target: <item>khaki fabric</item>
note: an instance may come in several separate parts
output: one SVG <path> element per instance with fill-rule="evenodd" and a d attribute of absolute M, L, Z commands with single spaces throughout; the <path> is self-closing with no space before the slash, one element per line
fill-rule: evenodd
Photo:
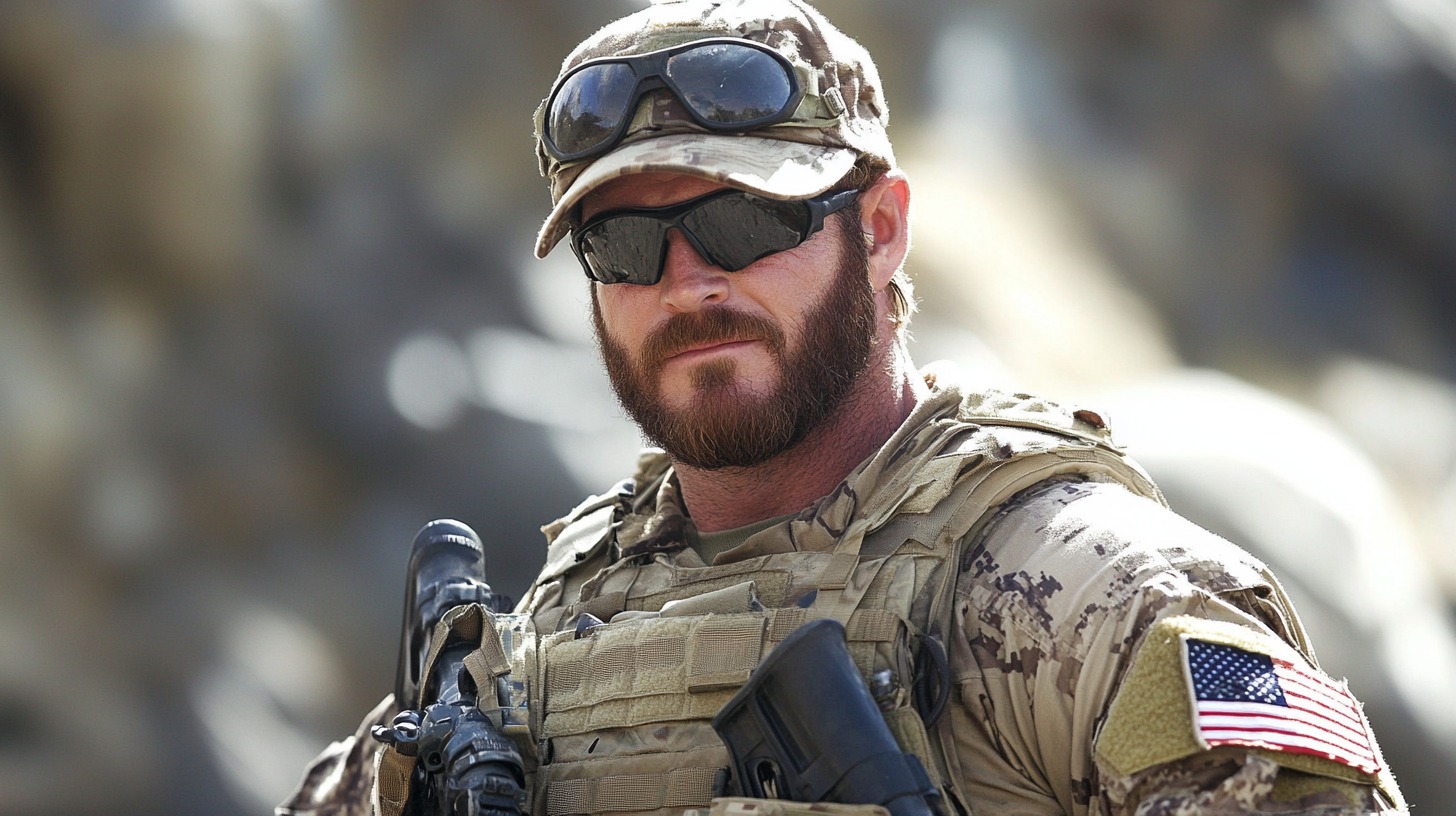
<path fill-rule="evenodd" d="M 1182 642 L 1188 636 L 1302 664 L 1306 661 L 1296 650 L 1272 634 L 1221 621 L 1179 615 L 1160 622 L 1151 629 L 1111 707 L 1096 746 L 1097 760 L 1123 778 L 1130 779 L 1151 768 L 1167 765 L 1208 751 L 1197 739 Z M 1269 794 L 1274 795 L 1276 782 L 1280 800 L 1297 800 L 1324 790 L 1345 790 L 1347 786 L 1329 784 L 1330 779 L 1351 783 L 1350 788 L 1374 786 L 1392 801 L 1398 793 L 1387 766 L 1374 776 L 1337 761 L 1313 755 L 1252 748 L 1245 752 L 1258 755 L 1288 771 L 1270 782 Z M 1361 723 L 1367 733 L 1368 723 Z"/>
<path fill-rule="evenodd" d="M 1217 750 L 1192 754 L 1157 748 L 1185 703 L 1145 687 L 1148 677 L 1128 675 L 1162 622 L 1177 618 L 1196 619 L 1272 643 L 1276 631 L 1295 627 L 1279 639 L 1292 651 L 1305 642 L 1296 617 L 1266 569 L 1248 555 L 1166 510 L 1105 484 L 1053 482 L 1025 492 L 1001 508 L 963 559 L 950 661 L 957 673 L 958 702 L 939 730 L 973 805 L 989 812 L 1048 814 L 1134 814 L 1302 813 L 1309 802 L 1350 801 L 1352 790 L 1360 804 L 1310 812 L 1340 814 L 1405 812 L 1393 784 L 1384 805 L 1378 788 L 1332 779 L 1312 783 L 1307 802 L 1278 801 L 1283 781 L 1303 777 L 1299 762 L 1271 752 Z M 1129 700 L 1150 694 L 1132 718 L 1107 721 L 1115 696 Z M 1113 744 L 1124 750 L 1164 751 L 1140 761 L 1125 761 Z M 1099 755 L 1099 733 L 1108 737 Z"/>
<path fill-rule="evenodd" d="M 1250 798 L 1248 779 L 1268 777 L 1260 812 L 1292 812 L 1310 802 L 1346 802 L 1347 812 L 1399 812 L 1398 792 L 1389 786 L 1389 806 L 1374 785 L 1311 776 L 1280 757 L 1245 752 L 1208 770 L 1197 755 L 1131 774 L 1098 765 L 1093 749 L 1112 700 L 1148 631 L 1162 619 L 1183 615 L 1212 619 L 1281 641 L 1314 658 L 1295 612 L 1268 568 L 1241 550 L 1168 511 L 1152 483 L 1115 448 L 1103 416 L 1016 394 L 962 394 L 952 383 L 936 382 L 936 393 L 880 452 L 847 479 L 840 489 L 787 523 L 760 532 L 720 557 L 716 573 L 681 555 L 678 543 L 690 527 L 665 458 L 644 458 L 631 507 L 619 514 L 616 544 L 582 548 L 572 558 L 591 563 L 591 577 L 547 576 L 527 605 L 541 625 L 570 622 L 579 609 L 607 596 L 624 609 L 644 609 L 712 574 L 726 587 L 750 575 L 772 576 L 760 593 L 766 607 L 800 605 L 811 591 L 815 613 L 835 615 L 871 607 L 903 610 L 910 641 L 936 630 L 946 639 L 952 674 L 952 703 L 936 728 L 928 766 L 937 769 L 950 794 L 972 811 L 992 813 L 1126 814 L 1172 790 L 1173 812 L 1215 813 L 1229 801 L 1219 790 Z M 895 666 L 907 656 L 884 643 L 861 666 Z M 1144 784 L 1160 772 L 1159 791 Z"/>
<path fill-rule="evenodd" d="M 529 655 L 534 652 L 534 636 L 528 619 L 518 615 L 496 615 L 480 604 L 473 603 L 450 609 L 437 624 L 431 636 L 431 648 L 421 669 L 421 677 L 430 676 L 445 644 L 453 637 L 478 645 L 462 662 L 478 689 L 496 689 L 496 680 L 512 674 L 521 675 L 529 664 Z M 415 769 L 416 757 L 404 755 L 392 746 L 379 751 L 375 760 L 371 810 L 375 816 L 398 816 L 406 810 L 410 792 L 410 780 Z M 487 713 L 496 729 L 519 743 L 524 741 L 529 755 L 528 692 L 523 682 L 516 680 L 506 684 L 507 697 L 502 707 L 489 709 Z M 418 710 L 426 705 L 424 687 L 412 705 Z"/>
<path fill-rule="evenodd" d="M 889 811 L 878 805 L 848 805 L 832 803 L 806 803 L 778 800 L 769 800 L 734 797 L 714 798 L 709 809 L 689 811 L 684 816 L 889 816 Z"/>
<path fill-rule="evenodd" d="M 535 814 L 673 814 L 714 809 L 712 778 L 727 756 L 707 721 L 751 668 L 796 626 L 815 616 L 849 621 L 850 651 L 864 674 L 888 668 L 899 688 L 887 719 L 902 746 L 918 755 L 947 798 L 947 812 L 1129 816 L 1136 814 L 1318 813 L 1322 816 L 1404 812 L 1396 787 L 1319 775 L 1272 752 L 1218 750 L 1155 756 L 1153 764 L 1121 759 L 1113 744 L 1140 739 L 1135 721 L 1109 719 L 1114 700 L 1139 695 L 1126 681 L 1152 631 L 1175 617 L 1220 622 L 1251 637 L 1276 638 L 1317 666 L 1294 610 L 1266 567 L 1243 551 L 1168 511 L 1153 483 L 1115 447 L 1102 416 L 1021 395 L 964 392 L 928 371 L 932 392 L 892 438 L 833 492 L 793 518 L 756 533 L 706 567 L 687 544 L 691 530 L 669 461 L 658 452 L 643 455 L 630 493 L 615 492 L 584 502 L 572 515 L 547 526 L 547 565 L 516 611 L 535 626 L 535 648 L 514 652 L 511 678 L 529 697 L 532 807 Z M 928 726 L 909 708 L 917 655 L 932 636 L 946 647 L 950 700 L 939 720 Z M 607 623 L 576 634 L 576 622 L 584 611 Z"/>
<path fill-rule="evenodd" d="M 617 529 L 613 541 L 588 531 L 604 520 L 556 523 L 548 564 L 582 564 L 587 577 L 549 567 L 522 605 L 543 632 L 555 625 L 562 633 L 542 643 L 544 738 L 569 750 L 553 752 L 536 791 L 548 799 L 543 812 L 559 813 L 557 776 L 595 769 L 603 780 L 626 777 L 619 767 L 649 767 L 675 752 L 693 752 L 714 742 L 704 711 L 718 707 L 760 655 L 715 645 L 710 651 L 726 661 L 729 655 L 747 654 L 713 683 L 672 681 L 664 663 L 686 669 L 686 656 L 663 657 L 665 636 L 654 635 L 654 646 L 645 645 L 643 631 L 666 632 L 667 623 L 641 617 L 687 598 L 734 591 L 752 576 L 756 599 L 768 610 L 767 645 L 793 630 L 785 621 L 827 616 L 850 622 L 851 651 L 864 674 L 888 668 L 902 690 L 911 686 L 916 649 L 933 629 L 943 639 L 960 547 L 995 507 L 1028 487 L 1062 475 L 1113 480 L 1156 505 L 1162 500 L 1153 484 L 1114 447 L 1102 417 L 1024 396 L 986 393 L 967 399 L 951 386 L 921 405 L 893 438 L 831 494 L 791 519 L 756 532 L 706 567 L 688 547 L 694 536 L 666 459 L 659 454 L 642 459 L 631 504 L 621 506 L 608 523 Z M 934 777 L 955 787 L 923 723 L 909 708 L 910 694 L 901 692 L 901 706 L 886 717 L 902 746 L 920 756 Z M 607 659 L 583 673 L 579 653 L 630 635 L 639 646 L 621 651 L 639 655 L 640 673 L 616 679 L 601 667 L 621 663 Z M 564 673 L 575 683 L 589 675 L 595 696 L 585 703 L 560 691 L 552 678 Z M 664 793 L 655 789 L 634 799 L 643 810 L 632 810 L 626 793 L 611 797 L 626 812 L 654 812 Z M 573 624 L 584 611 L 610 622 L 577 640 Z M 654 737 L 678 746 L 649 746 L 641 730 L 652 725 Z M 662 672 L 657 682 L 673 686 L 648 689 L 639 675 Z M 570 752 L 590 733 L 591 757 Z M 602 697 L 629 682 L 634 690 L 617 698 Z M 581 517 L 602 513 L 600 503 L 587 502 Z M 572 790 L 578 801 L 602 802 L 600 790 L 588 798 Z M 723 763 L 722 755 L 703 754 L 696 760 Z M 667 760 L 668 767 L 685 767 L 687 759 Z M 641 784 L 632 776 L 623 785 Z"/>

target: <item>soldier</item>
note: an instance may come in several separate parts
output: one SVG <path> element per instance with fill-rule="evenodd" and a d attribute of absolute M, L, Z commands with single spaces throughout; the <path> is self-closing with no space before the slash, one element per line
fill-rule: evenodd
<path fill-rule="evenodd" d="M 616 395 L 650 442 L 632 478 L 547 526 L 546 565 L 511 618 L 510 675 L 529 710 L 529 729 L 517 739 L 527 762 L 530 809 L 536 814 L 669 814 L 694 809 L 744 813 L 756 803 L 713 797 L 728 753 L 708 722 L 770 650 L 807 619 L 843 621 L 857 665 L 866 673 L 889 672 L 884 716 L 901 747 L 922 760 L 949 813 L 1085 814 L 1402 813 L 1406 807 L 1354 697 L 1319 668 L 1297 616 L 1276 579 L 1257 559 L 1172 513 L 1146 474 L 1118 450 L 1101 415 L 1026 396 L 978 390 L 944 370 L 914 366 L 903 337 L 915 302 L 906 273 L 910 189 L 886 134 L 887 109 L 876 68 L 866 51 L 800 0 L 667 0 L 609 25 L 571 53 L 536 118 L 538 156 L 554 205 L 535 247 L 541 257 L 566 238 L 590 280 L 596 334 Z M 394 708 L 387 699 L 356 734 L 325 751 L 281 814 L 366 814 L 371 788 L 379 812 L 400 813 L 399 787 L 373 780 L 380 747 L 366 733 Z"/>

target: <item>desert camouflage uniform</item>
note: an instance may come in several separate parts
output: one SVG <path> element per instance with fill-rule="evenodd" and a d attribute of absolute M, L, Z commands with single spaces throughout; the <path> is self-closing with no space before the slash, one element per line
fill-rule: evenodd
<path fill-rule="evenodd" d="M 795 517 L 755 533 L 707 566 L 688 545 L 694 533 L 665 456 L 645 453 L 631 490 L 592 499 L 545 531 L 552 542 L 546 566 L 510 624 L 534 626 L 535 639 L 513 665 L 512 680 L 530 693 L 530 738 L 519 741 L 532 769 L 535 814 L 558 816 L 580 813 L 667 814 L 710 807 L 713 774 L 728 758 L 706 722 L 771 647 L 810 616 L 846 620 L 853 654 L 864 672 L 888 667 L 902 684 L 887 720 L 902 746 L 922 757 L 955 812 L 1088 815 L 1278 813 L 1334 815 L 1405 812 L 1390 774 L 1369 775 L 1328 759 L 1262 749 L 1200 746 L 1194 737 L 1175 646 L 1185 634 L 1313 666 L 1313 657 L 1293 609 L 1266 567 L 1241 550 L 1169 512 L 1151 482 L 1112 445 L 1102 417 L 1018 395 L 966 393 L 930 375 L 933 391 L 885 446 L 826 497 Z M 321 757 L 284 813 L 362 814 L 375 751 L 362 732 Z M 934 641 L 944 644 L 951 700 L 928 729 L 911 705 L 914 662 Z M 755 812 L 755 802 L 718 800 L 714 814 Z M 587 614 L 608 622 L 579 637 L 576 624 Z M 388 719 L 383 707 L 366 722 Z"/>

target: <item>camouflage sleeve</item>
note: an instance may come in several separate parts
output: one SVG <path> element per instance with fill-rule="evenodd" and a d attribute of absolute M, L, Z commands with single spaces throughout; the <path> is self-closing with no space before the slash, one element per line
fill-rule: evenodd
<path fill-rule="evenodd" d="M 1404 814 L 1408 811 L 1387 800 L 1374 785 L 1354 783 L 1305 773 L 1281 766 L 1277 761 L 1256 752 L 1217 747 L 1205 753 L 1150 769 L 1127 779 L 1114 781 L 1115 795 L 1123 804 L 1112 812 L 1153 816 L 1227 816 L 1231 814 L 1304 814 L 1308 816 L 1364 816 L 1368 814 Z"/>
<path fill-rule="evenodd" d="M 355 733 L 330 745 L 310 763 L 298 788 L 275 811 L 275 816 L 371 816 L 371 795 L 377 757 L 382 745 L 370 736 L 370 728 L 377 724 L 387 724 L 396 713 L 392 694 L 388 696 L 366 716 Z"/>
<path fill-rule="evenodd" d="M 957 700 L 940 723 L 950 784 L 974 811 L 1079 816 L 1208 816 L 1249 813 L 1311 814 L 1402 813 L 1399 794 L 1387 773 L 1368 773 L 1331 760 L 1305 762 L 1287 752 L 1201 744 L 1193 729 L 1184 651 L 1147 649 L 1152 634 L 1181 644 L 1180 635 L 1159 628 L 1169 621 L 1191 622 L 1192 631 L 1206 624 L 1242 648 L 1302 660 L 1303 632 L 1272 576 L 1258 560 L 1155 503 L 1110 483 L 1064 479 L 1039 485 L 1002 507 L 964 551 L 948 645 Z"/>
<path fill-rule="evenodd" d="M 1093 746 L 1112 812 L 1187 814 L 1262 813 L 1339 815 L 1404 812 L 1398 791 L 1358 703 L 1345 687 L 1307 662 L 1304 656 L 1273 634 L 1246 625 L 1183 615 L 1161 619 L 1149 629 L 1114 697 Z"/>

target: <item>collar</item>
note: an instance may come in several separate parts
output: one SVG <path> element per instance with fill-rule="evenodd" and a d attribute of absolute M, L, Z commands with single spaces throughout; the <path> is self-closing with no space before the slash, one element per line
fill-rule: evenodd
<path fill-rule="evenodd" d="M 848 475 L 835 490 L 787 520 L 752 535 L 729 553 L 733 561 L 781 552 L 834 550 L 845 538 L 859 539 L 888 522 L 903 503 L 919 492 L 929 472 L 923 465 L 945 448 L 949 431 L 956 427 L 969 427 L 957 419 L 965 397 L 959 387 L 937 371 L 927 368 L 923 373 L 931 390 L 883 446 Z M 676 476 L 666 453 L 656 449 L 643 452 L 634 482 L 641 487 L 617 527 L 617 547 L 621 558 L 678 551 L 686 547 L 692 522 L 685 509 Z"/>

